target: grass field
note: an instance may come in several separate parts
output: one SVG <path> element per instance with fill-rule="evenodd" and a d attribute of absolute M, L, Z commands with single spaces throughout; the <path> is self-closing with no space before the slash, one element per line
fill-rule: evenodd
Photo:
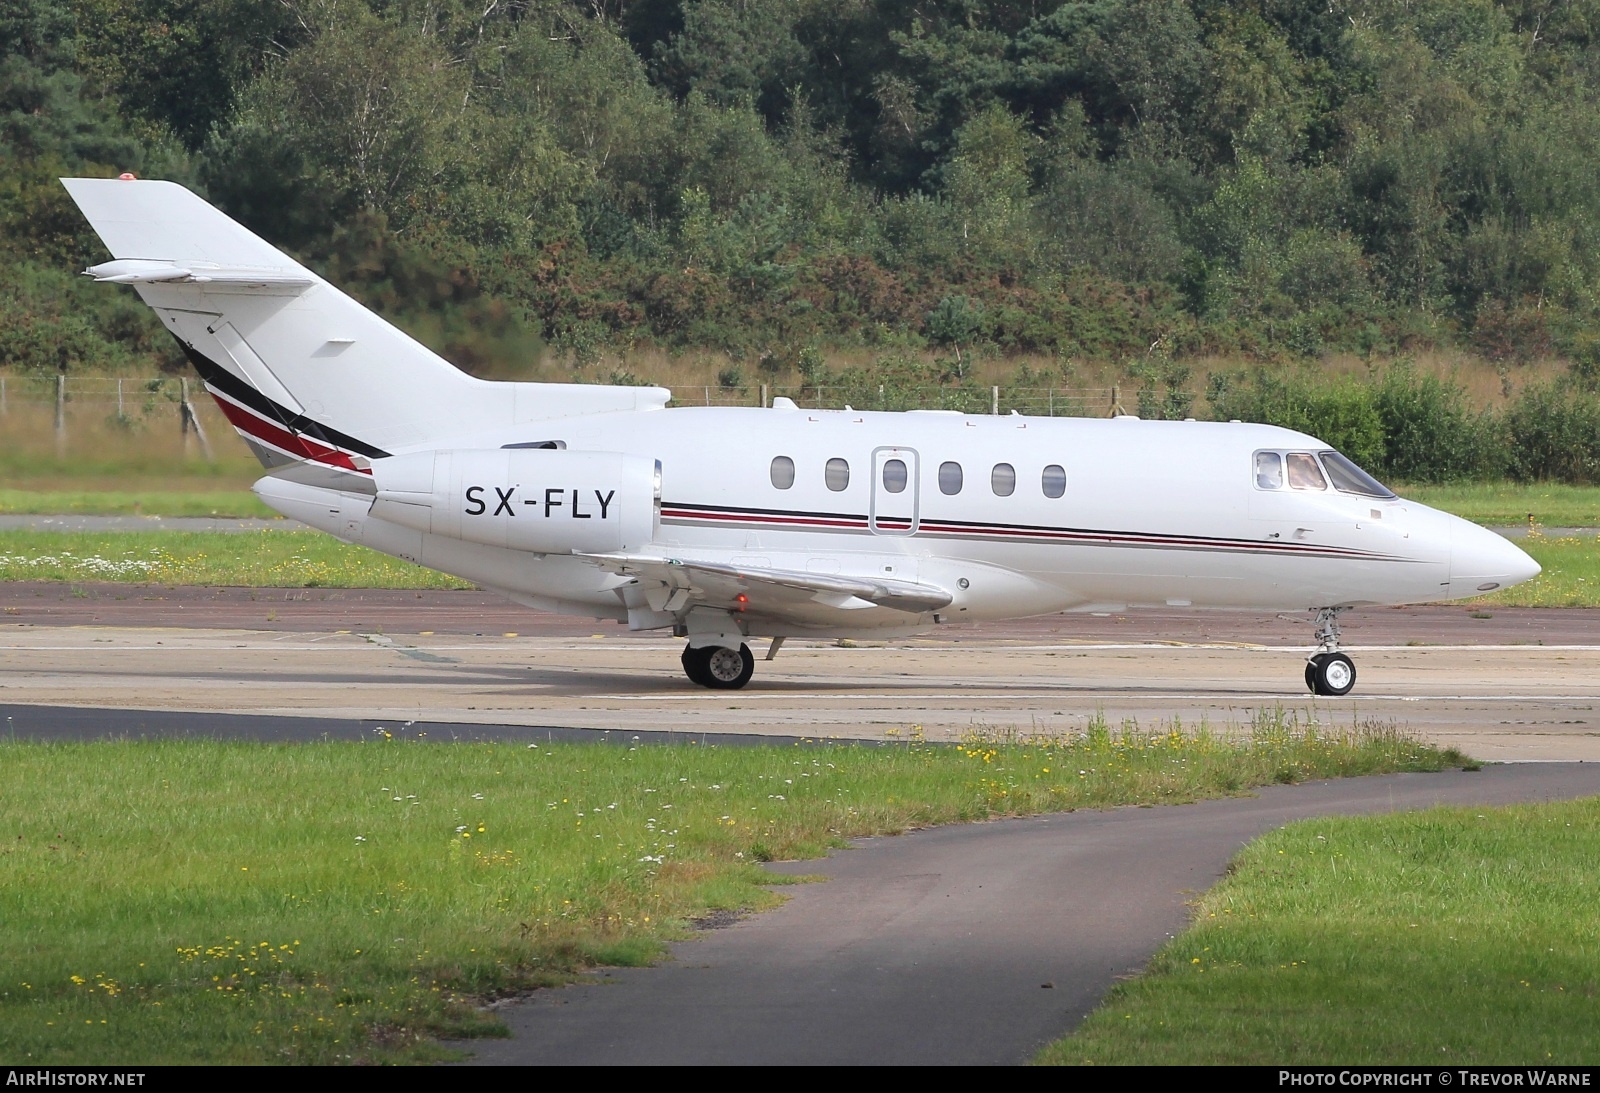
<path fill-rule="evenodd" d="M 1600 886 L 1593 866 L 1600 849 L 1600 798 L 1574 802 L 1500 809 L 1443 809 L 1381 817 L 1326 819 L 1296 823 L 1246 847 L 1228 879 L 1199 899 L 1196 924 L 1161 950 L 1144 976 L 1119 986 L 1078 1032 L 1045 1051 L 1039 1061 L 1062 1064 L 1596 1064 L 1600 1059 L 1596 998 L 1600 990 Z"/>
<path fill-rule="evenodd" d="M 0 531 L 0 580 L 89 581 L 263 587 L 342 587 L 425 589 L 470 588 L 471 584 L 362 547 L 351 546 L 315 530 L 269 530 L 238 532 L 104 532 Z"/>
<path fill-rule="evenodd" d="M 471 587 L 465 582 L 359 547 L 349 546 L 317 531 L 270 530 L 239 533 L 149 532 L 64 533 L 41 531 L 0 531 L 0 580 L 113 581 L 140 583 L 266 587 L 373 587 L 410 589 Z M 1520 542 L 1545 570 L 1532 581 L 1472 602 L 1497 606 L 1600 606 L 1600 539 L 1572 537 L 1554 538 L 1535 535 Z"/>
<path fill-rule="evenodd" d="M 1403 486 L 1395 488 L 1403 497 L 1452 513 L 1486 526 L 1526 526 L 1531 516 L 1535 525 L 1545 527 L 1600 527 L 1600 487 L 1553 484 L 1521 484 L 1508 482 L 1436 486 Z"/>
<path fill-rule="evenodd" d="M 1241 737 L 1109 730 L 1094 722 L 1080 739 L 1005 743 L 975 739 L 958 748 L 916 745 L 717 748 L 602 745 L 442 745 L 374 736 L 369 743 L 273 746 L 187 741 L 46 745 L 0 741 L 0 917 L 8 953 L 0 971 L 0 1060 L 8 1064 L 417 1061 L 438 1057 L 429 1036 L 492 1034 L 497 1026 L 471 1003 L 499 992 L 562 980 L 587 964 L 648 962 L 698 914 L 774 903 L 760 860 L 816 856 L 845 838 L 937 823 L 1127 803 L 1164 803 L 1239 792 L 1252 784 L 1397 769 L 1434 769 L 1462 761 L 1387 730 L 1316 736 L 1280 713 Z"/>
<path fill-rule="evenodd" d="M 47 489 L 0 488 L 0 513 L 21 514 L 49 514 L 251 517 L 275 517 L 279 515 L 263 504 L 249 490 L 227 486 L 219 488 L 208 482 L 186 482 L 170 479 L 134 479 L 122 485 L 97 480 L 83 485 L 67 484 Z"/>
<path fill-rule="evenodd" d="M 1484 605 L 1550 607 L 1600 607 L 1600 540 L 1593 536 L 1575 537 L 1551 537 L 1535 534 L 1519 540 L 1518 544 L 1543 567 L 1542 573 L 1529 582 L 1467 602 Z"/>

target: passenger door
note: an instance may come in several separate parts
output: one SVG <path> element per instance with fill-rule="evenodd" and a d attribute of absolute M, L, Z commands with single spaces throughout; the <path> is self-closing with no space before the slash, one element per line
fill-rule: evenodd
<path fill-rule="evenodd" d="M 919 494 L 920 466 L 918 453 L 910 448 L 889 446 L 875 449 L 873 453 L 872 482 L 869 516 L 869 527 L 876 535 L 913 535 L 919 526 Z"/>

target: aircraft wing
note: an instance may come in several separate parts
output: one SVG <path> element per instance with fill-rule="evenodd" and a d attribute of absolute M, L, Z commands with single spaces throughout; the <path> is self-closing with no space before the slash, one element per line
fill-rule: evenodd
<path fill-rule="evenodd" d="M 883 607 L 915 615 L 939 610 L 952 602 L 952 594 L 935 586 L 908 581 L 811 573 L 657 556 L 622 554 L 582 554 L 577 555 L 617 575 L 636 577 L 645 586 L 652 609 L 676 613 L 690 606 L 704 606 L 786 617 L 814 615 L 817 607 L 850 610 Z"/>

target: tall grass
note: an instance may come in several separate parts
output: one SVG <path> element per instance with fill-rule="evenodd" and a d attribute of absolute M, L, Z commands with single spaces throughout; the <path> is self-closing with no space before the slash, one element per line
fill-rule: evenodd
<path fill-rule="evenodd" d="M 12 487 L 41 480 L 53 481 L 93 479 L 118 481 L 131 477 L 154 477 L 247 484 L 261 474 L 259 463 L 207 396 L 193 389 L 191 400 L 211 446 L 212 459 L 208 460 L 193 433 L 187 441 L 180 431 L 176 403 L 162 399 L 147 411 L 128 402 L 126 415 L 116 413 L 115 403 L 76 404 L 69 401 L 64 433 L 56 433 L 53 402 L 17 402 L 14 376 L 8 382 L 8 405 L 0 420 L 0 479 Z"/>
<path fill-rule="evenodd" d="M 1401 769 L 1430 771 L 1460 759 L 1378 726 L 1332 733 L 1284 713 L 1263 717 L 1241 735 L 1118 729 L 1092 718 L 1084 734 L 1052 739 L 972 739 L 958 747 L 920 745 L 715 748 L 688 746 L 429 744 L 376 733 L 368 743 L 270 746 L 201 741 L 46 745 L 0 741 L 0 915 L 8 956 L 0 967 L 0 1058 L 8 1063 L 329 1062 L 435 1058 L 427 1036 L 494 1033 L 496 1025 L 472 1000 L 563 979 L 590 964 L 648 962 L 696 916 L 717 909 L 758 909 L 775 901 L 760 860 L 812 857 L 850 837 L 1051 809 L 1176 802 L 1242 791 L 1253 784 Z"/>

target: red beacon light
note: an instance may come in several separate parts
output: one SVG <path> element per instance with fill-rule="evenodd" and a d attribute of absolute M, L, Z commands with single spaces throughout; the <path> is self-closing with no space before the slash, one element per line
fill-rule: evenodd
<path fill-rule="evenodd" d="M 118 175 L 118 179 L 124 181 L 129 181 L 136 180 L 136 175 L 130 172 L 124 172 Z"/>

